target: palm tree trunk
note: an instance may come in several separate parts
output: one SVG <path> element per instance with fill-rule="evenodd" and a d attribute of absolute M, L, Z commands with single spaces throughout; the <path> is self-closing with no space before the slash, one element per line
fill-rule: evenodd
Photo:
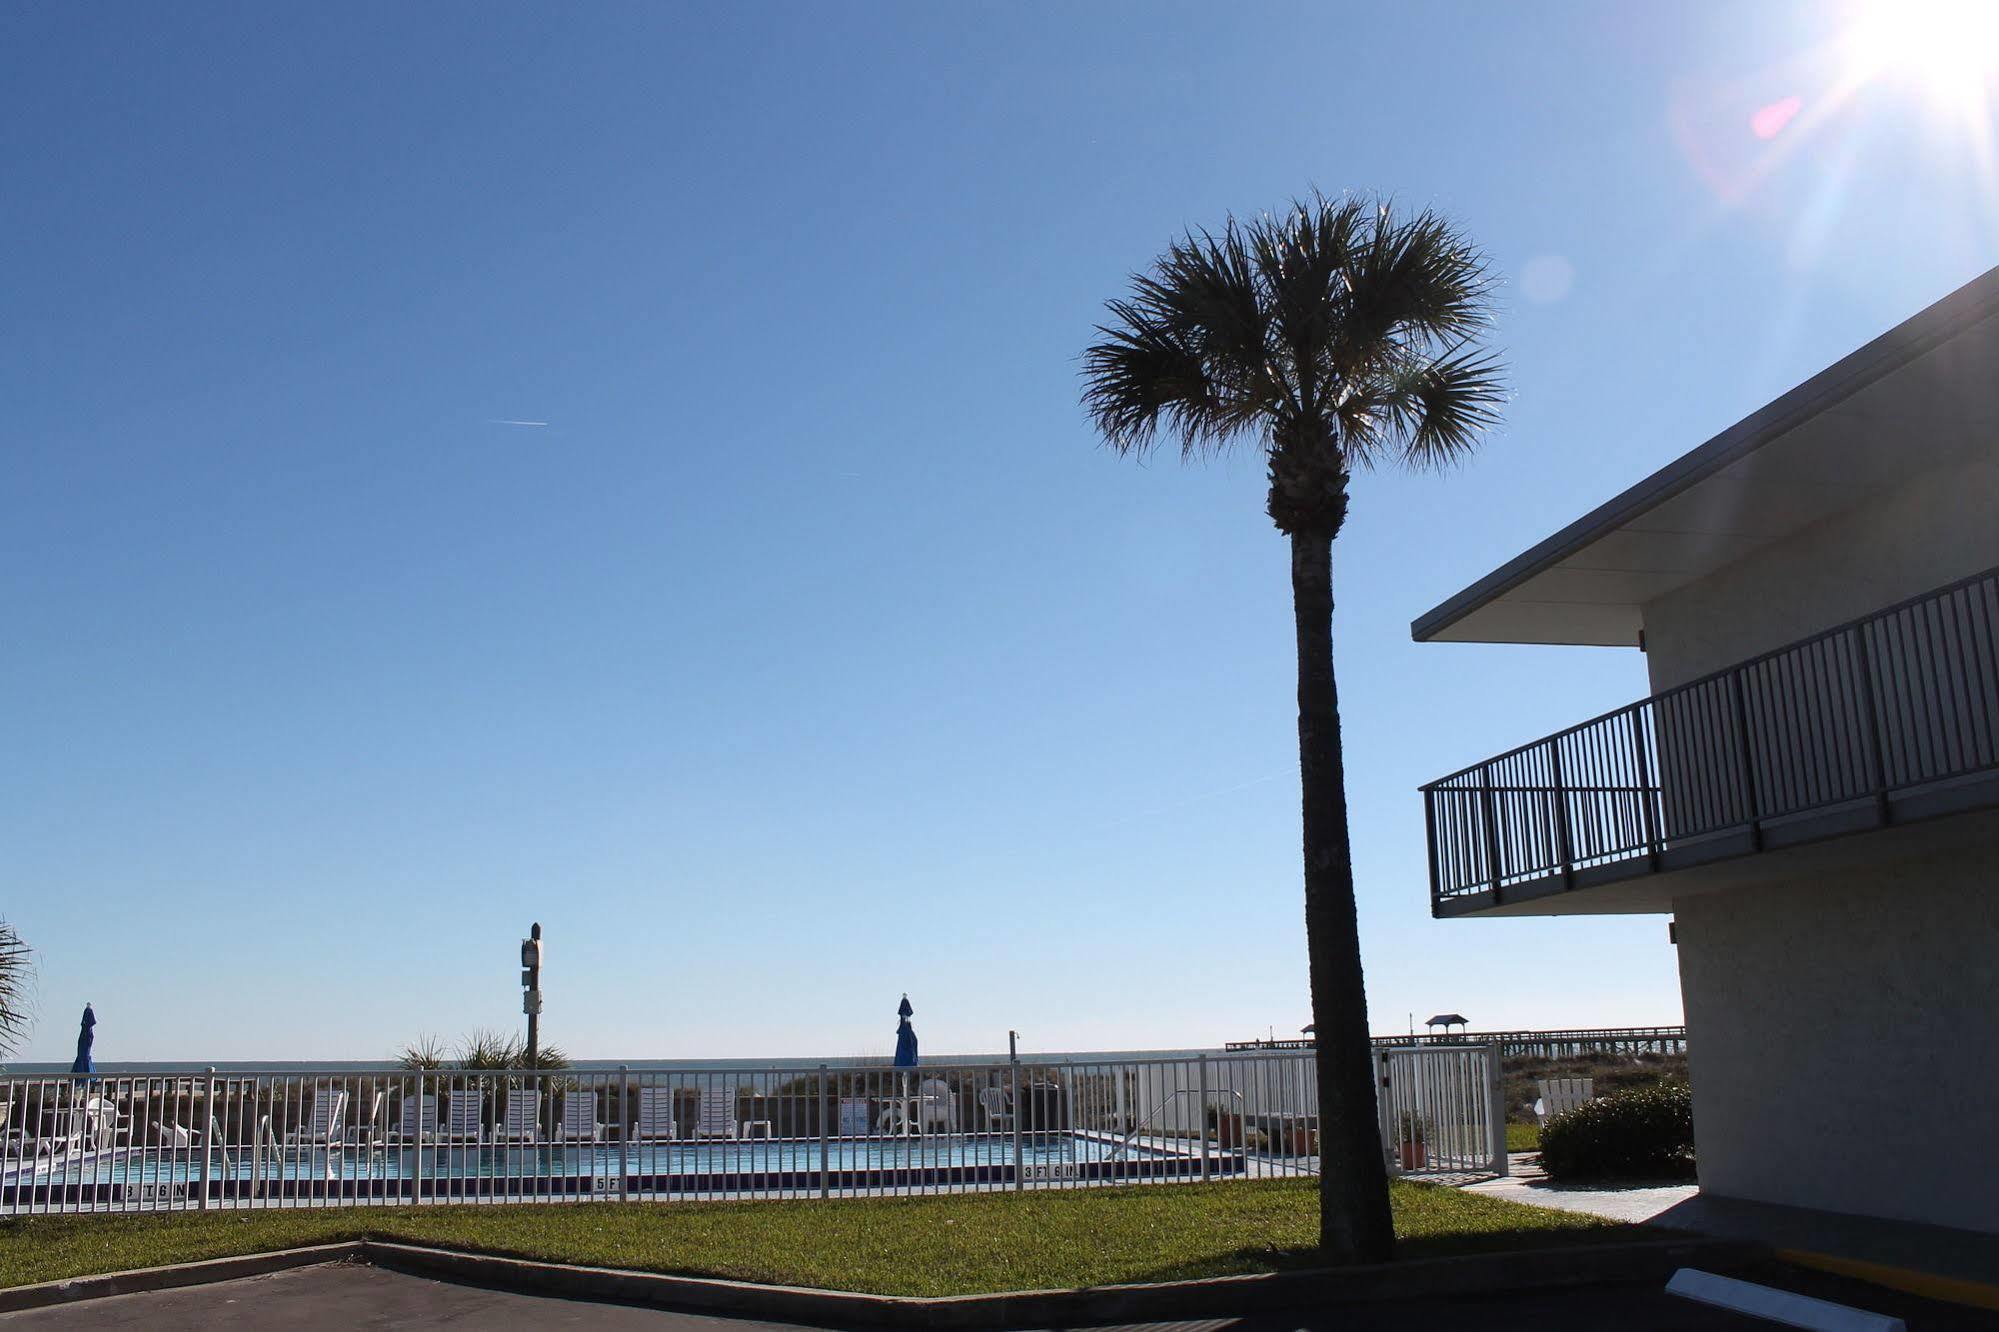
<path fill-rule="evenodd" d="M 1321 1247 L 1332 1263 L 1386 1262 L 1393 1250 L 1393 1227 L 1378 1121 L 1358 934 L 1332 641 L 1331 537 L 1298 531 L 1290 536 L 1298 667 L 1299 745 L 1302 786 L 1307 948 L 1316 1046 L 1321 1178 Z"/>

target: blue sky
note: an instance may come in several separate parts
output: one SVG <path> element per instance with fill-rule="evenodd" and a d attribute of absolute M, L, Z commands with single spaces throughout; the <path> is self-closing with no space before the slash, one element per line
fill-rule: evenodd
<path fill-rule="evenodd" d="M 0 11 L 0 719 L 0 911 L 39 951 L 39 1024 L 22 1057 L 64 1059 L 88 998 L 104 1059 L 377 1058 L 412 1036 L 518 1023 L 514 942 L 534 918 L 548 931 L 548 1037 L 583 1057 L 887 1054 L 904 989 L 929 1050 L 1088 1049 L 1207 1044 L 1306 1021 L 1286 549 L 1265 520 L 1255 460 L 1134 465 L 1097 446 L 1076 403 L 1077 359 L 1103 301 L 1178 231 L 1319 189 L 1372 189 L 1449 211 L 1489 249 L 1505 283 L 1495 337 L 1512 366 L 1508 424 L 1456 475 L 1363 479 L 1336 556 L 1339 655 L 1370 1003 L 1377 1031 L 1450 1007 L 1489 1027 L 1673 1021 L 1681 1009 L 1664 919 L 1432 922 L 1418 783 L 1645 693 L 1636 652 L 1411 644 L 1411 616 L 1999 259 L 1999 213 L 1976 134 L 1904 77 L 1834 96 L 1819 49 L 1846 19 L 1833 4 L 1253 6 L 531 6 L 488 3 L 302 7 L 13 4 Z"/>

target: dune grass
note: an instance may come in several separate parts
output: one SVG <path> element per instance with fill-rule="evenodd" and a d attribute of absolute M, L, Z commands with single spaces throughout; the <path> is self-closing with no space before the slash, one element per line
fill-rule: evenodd
<path fill-rule="evenodd" d="M 1315 1265 L 1316 1191 L 1310 1180 L 908 1198 L 651 1205 L 617 1203 L 324 1211 L 288 1210 L 136 1216 L 22 1218 L 0 1223 L 0 1286 L 370 1237 L 551 1261 L 898 1295 L 929 1296 L 1191 1278 Z M 1393 1195 L 1401 1257 L 1415 1258 L 1626 1238 L 1627 1228 L 1596 1219 L 1513 1204 L 1443 1187 L 1395 1181 Z"/>

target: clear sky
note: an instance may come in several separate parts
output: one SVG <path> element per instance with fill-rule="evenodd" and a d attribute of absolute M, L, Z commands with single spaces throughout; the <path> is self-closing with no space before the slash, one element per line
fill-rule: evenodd
<path fill-rule="evenodd" d="M 1675 1022 L 1681 1003 L 1664 918 L 1432 922 L 1419 783 L 1645 693 L 1635 651 L 1411 644 L 1412 616 L 1999 259 L 1989 122 L 1899 66 L 1857 87 L 1829 47 L 1852 15 L 1827 4 L 509 5 L 7 4 L 0 32 L 0 911 L 39 952 L 38 1025 L 23 1058 L 67 1059 L 83 1001 L 97 1004 L 100 1059 L 377 1058 L 413 1036 L 519 1023 L 514 943 L 534 918 L 548 931 L 546 1036 L 583 1058 L 888 1054 L 903 990 L 930 1051 L 1097 1049 L 1214 1043 L 1306 1021 L 1287 552 L 1265 518 L 1256 462 L 1131 464 L 1098 447 L 1077 404 L 1078 358 L 1103 303 L 1177 232 L 1317 188 L 1375 190 L 1448 211 L 1488 247 L 1505 281 L 1495 338 L 1512 364 L 1509 423 L 1456 475 L 1363 479 L 1336 554 L 1339 664 L 1373 1027 L 1455 1008 L 1479 1026 Z"/>

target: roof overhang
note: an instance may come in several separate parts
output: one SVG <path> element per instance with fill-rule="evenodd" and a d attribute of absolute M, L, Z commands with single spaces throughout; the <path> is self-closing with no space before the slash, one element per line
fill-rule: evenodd
<path fill-rule="evenodd" d="M 1411 624 L 1415 640 L 1636 646 L 1645 604 L 1925 470 L 1991 452 L 1999 436 L 1999 270 L 1995 268 L 1866 345 L 1422 615 Z"/>

